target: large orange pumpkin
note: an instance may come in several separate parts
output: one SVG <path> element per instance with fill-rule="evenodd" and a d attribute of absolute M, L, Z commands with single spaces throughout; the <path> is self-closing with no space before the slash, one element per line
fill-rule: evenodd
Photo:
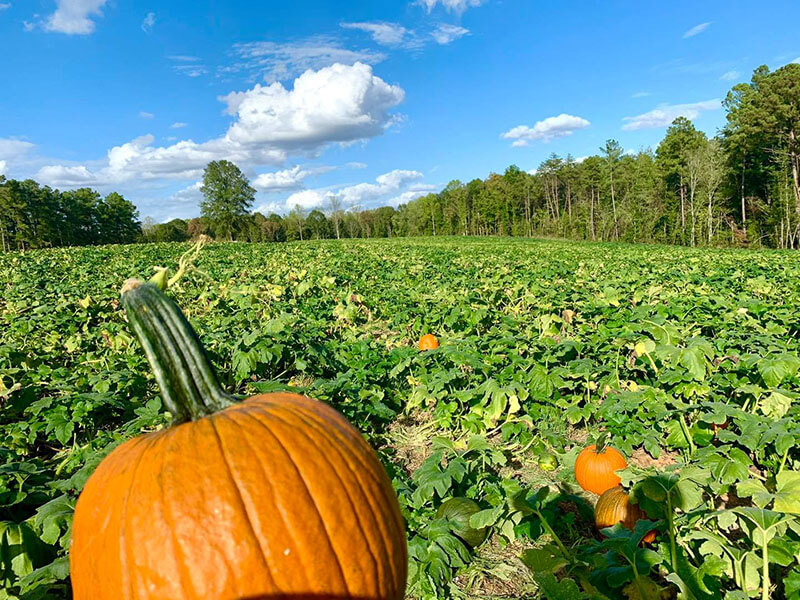
<path fill-rule="evenodd" d="M 238 402 L 223 392 L 194 332 L 176 305 L 151 284 L 127 283 L 121 296 L 132 326 L 152 366 L 166 405 L 180 424 L 130 440 L 113 451 L 92 474 L 78 501 L 73 521 L 70 570 L 75 600 L 163 599 L 350 598 L 398 600 L 404 597 L 407 567 L 405 530 L 396 496 L 377 455 L 341 414 L 323 403 L 292 393 L 263 394 Z"/>
<path fill-rule="evenodd" d="M 439 343 L 437 339 L 434 335 L 430 334 L 425 334 L 420 338 L 419 343 L 419 347 L 420 351 L 424 351 L 431 350 L 435 349 L 439 347 Z"/>
<path fill-rule="evenodd" d="M 647 517 L 637 504 L 630 504 L 628 495 L 621 486 L 616 486 L 602 493 L 595 506 L 595 522 L 598 529 L 602 529 L 620 523 L 625 527 L 632 531 L 637 521 Z M 656 531 L 649 531 L 642 540 L 649 543 L 655 539 Z"/>
<path fill-rule="evenodd" d="M 580 452 L 576 460 L 574 467 L 576 479 L 581 488 L 599 495 L 621 483 L 620 477 L 616 475 L 615 470 L 624 469 L 627 465 L 625 458 L 618 450 L 608 446 L 602 447 L 599 451 L 595 445 L 590 445 Z"/>

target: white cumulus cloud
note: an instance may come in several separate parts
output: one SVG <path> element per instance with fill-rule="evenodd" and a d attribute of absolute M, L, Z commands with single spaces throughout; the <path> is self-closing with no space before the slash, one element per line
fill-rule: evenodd
<path fill-rule="evenodd" d="M 318 175 L 333 170 L 333 167 L 320 167 L 309 169 L 304 169 L 299 166 L 295 166 L 291 168 L 272 172 L 259 174 L 252 182 L 253 187 L 262 192 L 271 193 L 279 192 L 297 189 L 303 187 L 303 181 L 309 177 Z"/>
<path fill-rule="evenodd" d="M 362 183 L 340 189 L 336 193 L 341 199 L 345 205 L 359 205 L 373 201 L 397 192 L 409 184 L 422 178 L 423 174 L 416 170 L 395 170 L 378 176 L 375 183 Z"/>
<path fill-rule="evenodd" d="M 430 192 L 435 187 L 418 181 L 424 176 L 419 171 L 397 169 L 377 177 L 374 183 L 363 183 L 342 187 L 338 189 L 312 189 L 299 191 L 289 196 L 285 203 L 284 210 L 291 210 L 297 206 L 307 210 L 322 207 L 328 202 L 331 196 L 337 196 L 344 206 L 363 209 L 378 203 L 395 204 L 415 198 Z"/>
<path fill-rule="evenodd" d="M 172 195 L 170 199 L 173 203 L 188 204 L 198 204 L 202 199 L 201 189 L 203 184 L 202 181 L 196 181 L 191 185 L 178 191 Z"/>
<path fill-rule="evenodd" d="M 54 186 L 71 186 L 94 185 L 98 183 L 97 176 L 91 172 L 83 165 L 77 166 L 49 165 L 41 168 L 36 175 L 36 179 Z"/>
<path fill-rule="evenodd" d="M 102 15 L 101 9 L 105 5 L 107 0 L 57 0 L 57 7 L 55 12 L 49 15 L 43 26 L 46 31 L 58 32 L 73 35 L 85 35 L 93 33 L 95 29 L 95 22 L 89 17 Z"/>
<path fill-rule="evenodd" d="M 0 159 L 14 159 L 31 151 L 34 147 L 33 143 L 11 138 L 0 138 Z"/>
<path fill-rule="evenodd" d="M 395 207 L 396 207 L 402 204 L 406 204 L 421 197 L 434 192 L 438 189 L 437 186 L 429 184 L 418 184 L 410 189 L 388 200 L 386 204 Z"/>
<path fill-rule="evenodd" d="M 302 190 L 291 195 L 287 200 L 285 204 L 285 210 L 291 210 L 298 206 L 306 210 L 322 206 L 331 194 L 316 190 Z"/>
<path fill-rule="evenodd" d="M 525 125 L 519 125 L 502 134 L 501 138 L 513 140 L 512 146 L 517 147 L 527 146 L 530 141 L 538 140 L 548 142 L 554 139 L 571 135 L 576 131 L 590 126 L 590 121 L 580 117 L 562 113 L 562 114 L 539 121 L 532 127 Z"/>
<path fill-rule="evenodd" d="M 399 86 L 388 84 L 373 74 L 370 66 L 357 63 L 351 66 L 337 64 L 315 71 L 308 71 L 295 80 L 293 88 L 289 89 L 278 83 L 229 94 L 221 99 L 235 119 L 224 135 L 201 143 L 190 140 L 182 140 L 168 146 L 155 146 L 153 135 L 145 135 L 110 149 L 104 160 L 82 165 L 47 165 L 41 168 L 37 176 L 42 182 L 52 185 L 73 185 L 84 184 L 101 185 L 164 179 L 197 179 L 208 161 L 224 159 L 246 166 L 268 165 L 279 166 L 284 164 L 289 154 L 304 155 L 318 154 L 330 143 L 347 144 L 381 135 L 396 119 L 389 111 L 403 100 L 404 92 Z M 9 140 L 17 145 L 29 143 Z M 0 154 L 4 147 L 0 139 Z"/>
<path fill-rule="evenodd" d="M 1 176 L 5 175 L 7 167 L 7 161 L 3 160 L 0 160 L 0 176 Z"/>
<path fill-rule="evenodd" d="M 692 103 L 670 105 L 666 104 L 660 106 L 648 112 L 635 116 L 624 117 L 625 125 L 621 128 L 628 131 L 644 129 L 665 127 L 671 124 L 676 118 L 681 116 L 693 120 L 699 117 L 702 112 L 717 110 L 721 108 L 721 103 L 719 99 L 710 100 Z"/>
<path fill-rule="evenodd" d="M 683 35 L 684 39 L 688 38 L 693 37 L 705 31 L 711 24 L 711 22 L 706 22 L 697 25 L 686 31 Z"/>
<path fill-rule="evenodd" d="M 220 99 L 227 104 L 227 112 L 238 117 L 229 130 L 225 138 L 237 144 L 271 144 L 285 149 L 296 148 L 314 148 L 329 142 L 350 142 L 379 135 L 394 121 L 388 111 L 404 100 L 404 91 L 398 85 L 390 85 L 374 75 L 371 66 L 361 63 L 350 66 L 338 64 L 315 71 L 308 70 L 295 80 L 293 89 L 289 90 L 277 82 L 267 86 L 258 85 L 244 92 L 233 92 Z"/>

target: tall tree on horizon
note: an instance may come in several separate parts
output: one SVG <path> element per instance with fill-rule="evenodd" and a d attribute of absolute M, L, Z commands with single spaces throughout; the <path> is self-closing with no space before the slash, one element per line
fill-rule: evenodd
<path fill-rule="evenodd" d="M 216 235 L 226 237 L 232 241 L 235 224 L 239 218 L 247 215 L 253 203 L 256 190 L 250 186 L 248 179 L 234 163 L 225 160 L 211 162 L 206 166 L 203 177 L 203 183 L 200 190 L 204 197 L 200 205 L 202 217 L 206 217 L 211 223 Z"/>
<path fill-rule="evenodd" d="M 619 223 L 614 182 L 614 174 L 617 164 L 620 160 L 623 154 L 622 148 L 618 141 L 609 138 L 604 146 L 600 148 L 603 154 L 606 168 L 609 178 L 612 205 L 614 228 L 614 236 L 615 240 L 619 240 Z"/>

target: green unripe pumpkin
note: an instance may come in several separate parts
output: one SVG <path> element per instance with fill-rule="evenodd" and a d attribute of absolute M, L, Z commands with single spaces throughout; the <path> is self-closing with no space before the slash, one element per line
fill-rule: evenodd
<path fill-rule="evenodd" d="M 472 500 L 462 497 L 454 497 L 444 502 L 439 508 L 436 514 L 436 518 L 447 518 L 450 524 L 451 531 L 468 545 L 473 548 L 484 542 L 488 534 L 487 528 L 483 528 L 477 529 L 470 526 L 469 521 L 470 517 L 481 510 L 478 504 Z"/>
<path fill-rule="evenodd" d="M 546 453 L 539 456 L 537 463 L 539 468 L 543 471 L 554 471 L 559 465 L 558 460 L 555 455 Z"/>

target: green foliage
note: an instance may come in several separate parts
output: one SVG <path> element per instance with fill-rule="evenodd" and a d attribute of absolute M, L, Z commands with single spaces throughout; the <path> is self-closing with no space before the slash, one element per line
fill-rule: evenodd
<path fill-rule="evenodd" d="M 522 554 L 545 598 L 671 598 L 681 589 L 687 598 L 752 597 L 766 588 L 776 598 L 800 596 L 798 489 L 800 427 L 799 380 L 800 259 L 791 254 L 496 239 L 435 239 L 207 245 L 194 270 L 169 289 L 203 339 L 228 391 L 241 395 L 292 388 L 329 403 L 346 415 L 378 450 L 393 480 L 409 530 L 411 595 L 422 599 L 463 595 L 461 574 L 489 547 Z M 118 288 L 128 276 L 149 277 L 155 264 L 174 267 L 188 244 L 152 244 L 123 248 L 57 249 L 0 255 L 0 517 L 6 542 L 0 552 L 6 598 L 67 597 L 67 558 L 72 512 L 81 487 L 101 459 L 127 438 L 169 425 L 152 377 L 118 306 Z M 592 499 L 577 488 L 571 467 L 580 448 L 603 433 L 632 460 L 622 480 L 648 518 L 633 533 L 615 527 L 603 538 L 593 529 Z M 436 512 L 452 497 L 470 498 L 480 509 L 469 517 L 469 526 L 488 529 L 488 540 L 471 549 Z M 434 332 L 442 343 L 436 351 L 420 353 L 414 344 L 425 332 Z M 402 441 L 396 429 L 409 421 L 420 431 L 418 447 Z M 652 529 L 658 532 L 652 546 L 639 541 Z"/>
<path fill-rule="evenodd" d="M 32 180 L 19 181 L 6 179 L 0 174 L 0 252 L 6 251 L 48 247 L 118 243 L 132 243 L 141 235 L 137 208 L 118 193 L 110 193 L 103 199 L 99 193 L 87 188 L 61 192 L 39 184 Z"/>
<path fill-rule="evenodd" d="M 256 190 L 250 186 L 247 178 L 237 166 L 228 160 L 211 161 L 205 168 L 202 183 L 200 190 L 204 198 L 201 204 L 202 217 L 208 219 L 220 237 L 233 239 L 234 226 L 237 219 L 246 215 L 254 200 Z"/>

